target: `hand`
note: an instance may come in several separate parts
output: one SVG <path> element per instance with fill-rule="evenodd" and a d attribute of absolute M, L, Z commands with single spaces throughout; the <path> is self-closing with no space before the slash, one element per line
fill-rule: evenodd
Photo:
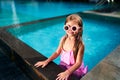
<path fill-rule="evenodd" d="M 48 63 L 45 59 L 45 61 L 41 61 L 37 62 L 34 66 L 36 67 L 40 67 L 40 65 L 43 69 Z"/>
<path fill-rule="evenodd" d="M 66 70 L 65 72 L 62 72 L 57 75 L 58 77 L 57 76 L 56 80 L 68 80 L 69 75 L 71 74 Z"/>

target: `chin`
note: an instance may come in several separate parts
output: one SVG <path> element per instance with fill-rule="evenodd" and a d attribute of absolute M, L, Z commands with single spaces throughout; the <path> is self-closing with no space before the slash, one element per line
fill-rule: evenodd
<path fill-rule="evenodd" d="M 68 34 L 68 36 L 73 37 L 75 35 L 73 34 Z"/>

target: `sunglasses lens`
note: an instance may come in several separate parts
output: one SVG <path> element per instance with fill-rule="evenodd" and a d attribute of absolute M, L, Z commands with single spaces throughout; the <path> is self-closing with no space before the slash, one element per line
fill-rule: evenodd
<path fill-rule="evenodd" d="M 68 30 L 68 26 L 65 26 L 64 29 L 67 30 Z"/>
<path fill-rule="evenodd" d="M 74 27 L 73 25 L 72 30 L 75 31 L 76 29 L 75 25 Z"/>

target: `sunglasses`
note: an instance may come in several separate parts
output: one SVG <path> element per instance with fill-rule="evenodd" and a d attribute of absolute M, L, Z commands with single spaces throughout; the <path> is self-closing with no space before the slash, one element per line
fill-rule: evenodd
<path fill-rule="evenodd" d="M 71 26 L 64 26 L 64 30 L 66 30 L 66 31 L 70 29 L 74 32 L 79 29 L 81 29 L 75 26 L 69 27 Z"/>

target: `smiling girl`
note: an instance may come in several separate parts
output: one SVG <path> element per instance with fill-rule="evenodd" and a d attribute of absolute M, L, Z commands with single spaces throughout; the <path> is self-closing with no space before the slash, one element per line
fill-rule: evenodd
<path fill-rule="evenodd" d="M 79 78 L 80 78 L 87 73 L 87 67 L 88 66 L 84 67 L 83 59 L 84 51 L 84 45 L 82 40 L 83 24 L 82 20 L 80 16 L 76 14 L 71 14 L 73 15 L 69 15 L 66 19 L 64 26 L 64 29 L 66 33 L 66 35 L 62 37 L 59 45 L 56 51 L 47 59 L 46 60 L 37 62 L 34 66 L 39 67 L 41 66 L 42 68 L 44 67 L 50 62 L 56 58 L 60 55 L 60 60 L 61 60 L 59 65 L 61 65 L 59 66 L 65 70 L 65 71 L 58 74 L 56 80 L 68 80 L 68 79 L 70 75 L 74 75 L 78 77 Z"/>

